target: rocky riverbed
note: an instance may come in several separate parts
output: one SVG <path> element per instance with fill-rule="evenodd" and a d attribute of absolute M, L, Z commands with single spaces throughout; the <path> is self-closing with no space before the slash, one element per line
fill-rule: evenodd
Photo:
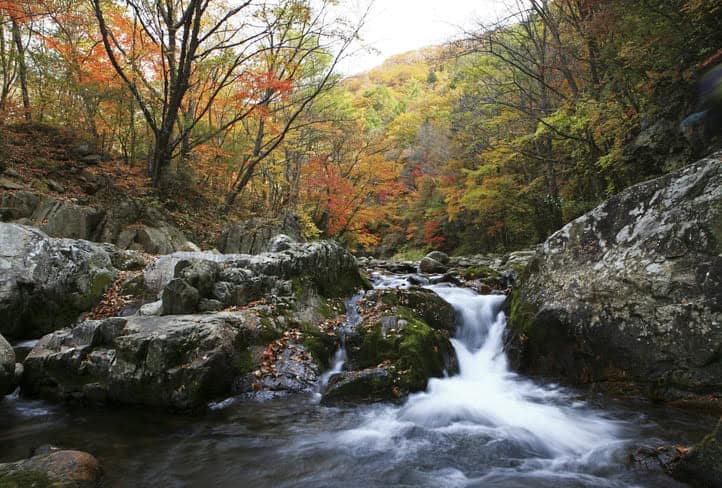
<path fill-rule="evenodd" d="M 354 256 L 334 242 L 297 242 L 293 237 L 259 234 L 258 255 L 185 252 L 154 256 L 109 244 L 49 236 L 35 227 L 0 222 L 0 394 L 13 394 L 0 402 L 4 413 L 0 439 L 14 447 L 0 458 L 0 481 L 12 486 L 31 478 L 50 486 L 90 486 L 100 479 L 101 465 L 110 466 L 139 483 L 151 483 L 152 475 L 131 476 L 121 464 L 138 462 L 92 441 L 84 445 L 75 427 L 52 429 L 42 418 L 109 419 L 119 423 L 136 409 L 183 420 L 140 437 L 152 443 L 155 436 L 177 435 L 176 424 L 195 431 L 194 442 L 208 445 L 215 429 L 232 438 L 239 408 L 252 408 L 264 423 L 286 422 L 282 429 L 259 427 L 291 442 L 292 457 L 305 466 L 313 461 L 330 465 L 324 472 L 304 471 L 300 485 L 317 486 L 336 475 L 344 486 L 355 486 L 337 470 L 353 452 L 384 476 L 350 470 L 371 479 L 402 482 L 389 471 L 406 459 L 416 485 L 506 483 L 532 482 L 539 486 L 593 486 L 629 484 L 676 486 L 668 475 L 705 486 L 720 486 L 719 428 L 703 439 L 716 423 L 714 415 L 702 416 L 678 429 L 669 416 L 688 418 L 674 406 L 719 413 L 721 327 L 719 262 L 722 258 L 722 168 L 716 155 L 677 172 L 627 190 L 554 234 L 541 248 L 498 256 L 451 257 L 435 251 L 418 262 L 391 262 Z M 238 453 L 259 442 L 271 457 L 282 456 L 279 446 L 242 433 L 237 444 L 220 455 L 258 463 L 257 458 Z M 294 478 L 291 469 L 274 483 L 271 466 L 261 463 L 256 472 L 237 478 L 280 487 Z M 173 483 L 231 482 L 200 469 L 183 479 L 162 476 L 154 480 Z M 91 420 L 110 439 L 118 438 L 133 451 L 138 443 Z M 295 416 L 322 418 L 303 427 L 281 412 L 285 401 Z M 187 459 L 157 456 L 176 472 Z M 41 420 L 43 434 L 22 431 L 34 417 Z M 539 377 L 537 383 L 521 378 L 508 367 L 507 357 L 514 369 Z M 573 384 L 581 390 L 566 390 L 548 381 Z M 72 451 L 49 447 L 33 453 L 31 449 L 50 443 Z M 633 409 L 615 404 L 608 398 L 623 398 Z M 72 449 L 87 450 L 100 457 L 98 461 Z M 480 471 L 467 462 L 481 458 Z M 669 405 L 652 407 L 644 398 Z"/>

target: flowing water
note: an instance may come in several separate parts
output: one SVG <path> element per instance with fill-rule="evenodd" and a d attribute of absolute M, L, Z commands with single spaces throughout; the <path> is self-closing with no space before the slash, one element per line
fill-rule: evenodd
<path fill-rule="evenodd" d="M 530 381 L 510 371 L 502 347 L 506 319 L 500 309 L 504 297 L 478 295 L 467 289 L 433 285 L 433 289 L 455 307 L 460 323 L 453 343 L 461 367 L 458 375 L 430 380 L 427 391 L 410 396 L 402 405 L 327 407 L 318 404 L 317 395 L 278 399 L 263 403 L 241 400 L 224 403 L 200 417 L 178 416 L 140 409 L 119 408 L 89 409 L 31 401 L 12 396 L 0 401 L 0 463 L 29 456 L 31 448 L 48 443 L 86 450 L 98 456 L 106 471 L 105 486 L 342 487 L 565 487 L 682 486 L 659 473 L 640 472 L 626 465 L 630 448 L 669 441 L 688 442 L 710 428 L 714 420 L 644 403 L 621 405 L 579 395 L 559 387 Z M 378 287 L 398 286 L 404 280 L 388 277 L 378 280 Z M 341 371 L 346 353 L 340 349 L 334 366 Z M 354 302 L 350 303 L 349 328 L 356 324 Z"/>

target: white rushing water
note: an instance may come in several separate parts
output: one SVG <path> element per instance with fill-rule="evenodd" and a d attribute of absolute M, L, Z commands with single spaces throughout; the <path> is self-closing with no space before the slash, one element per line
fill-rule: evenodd
<path fill-rule="evenodd" d="M 509 456 L 516 459 L 516 470 L 547 473 L 566 478 L 580 466 L 607 465 L 616 449 L 622 445 L 620 424 L 603 416 L 555 386 L 542 386 L 511 372 L 503 347 L 506 322 L 501 307 L 506 297 L 498 295 L 482 296 L 469 289 L 438 285 L 429 287 L 455 307 L 459 322 L 456 336 L 452 341 L 459 363 L 459 373 L 451 377 L 430 379 L 426 392 L 411 395 L 404 405 L 369 409 L 361 425 L 338 434 L 334 441 L 350 447 L 383 451 L 405 458 L 410 451 L 429 448 L 423 445 L 435 435 L 451 436 L 455 439 L 467 437 L 508 450 Z M 443 486 L 458 478 L 460 486 L 469 484 L 462 472 L 440 473 L 438 480 Z M 582 481 L 575 472 L 573 478 Z M 388 287 L 390 279 L 382 284 Z"/>

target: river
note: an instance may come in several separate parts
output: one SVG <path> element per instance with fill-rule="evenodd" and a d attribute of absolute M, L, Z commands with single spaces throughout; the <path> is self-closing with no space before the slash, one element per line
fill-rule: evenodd
<path fill-rule="evenodd" d="M 521 377 L 510 370 L 502 346 L 506 323 L 501 307 L 504 298 L 496 295 L 482 296 L 468 289 L 437 285 L 431 288 L 456 308 L 459 326 L 453 343 L 460 365 L 459 375 L 431 380 L 426 391 L 411 396 L 401 404 L 328 407 L 320 405 L 315 395 L 289 397 L 261 403 L 237 398 L 212 404 L 202 416 L 182 416 L 136 408 L 88 408 L 53 404 L 11 396 L 0 401 L 0 462 L 28 457 L 35 446 L 51 444 L 88 451 L 99 458 L 106 472 L 103 487 L 165 486 L 278 487 L 620 487 L 632 486 L 659 487 L 684 486 L 657 472 L 640 471 L 628 466 L 629 449 L 669 442 L 694 441 L 714 423 L 687 412 L 641 402 L 623 404 Z M 379 286 L 393 286 L 402 280 L 386 280 Z M 341 350 L 336 356 L 338 369 L 344 358 Z"/>

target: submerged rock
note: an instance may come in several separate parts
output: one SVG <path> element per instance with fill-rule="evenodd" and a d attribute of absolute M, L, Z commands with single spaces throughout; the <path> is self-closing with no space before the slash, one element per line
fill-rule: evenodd
<path fill-rule="evenodd" d="M 103 247 L 86 241 L 51 238 L 37 229 L 14 224 L 0 223 L 0 270 L 3 278 L 0 282 L 0 333 L 12 338 L 32 338 L 65 326 L 75 321 L 80 313 L 92 309 L 101 298 L 107 286 L 111 284 L 116 274 L 109 255 Z"/>
<path fill-rule="evenodd" d="M 95 457 L 85 452 L 70 450 L 50 450 L 50 452 L 36 455 L 31 458 L 15 462 L 0 464 L 0 485 L 4 488 L 23 488 L 27 487 L 40 488 L 91 488 L 99 485 L 102 475 L 102 470 L 99 462 Z"/>
<path fill-rule="evenodd" d="M 514 289 L 510 306 L 510 322 L 519 363 L 525 371 L 559 376 L 578 382 L 618 382 L 639 384 L 654 398 L 671 400 L 722 391 L 722 203 L 722 165 L 719 154 L 660 178 L 627 189 L 566 226 L 547 240 L 537 258 L 531 263 L 521 286 Z"/>

